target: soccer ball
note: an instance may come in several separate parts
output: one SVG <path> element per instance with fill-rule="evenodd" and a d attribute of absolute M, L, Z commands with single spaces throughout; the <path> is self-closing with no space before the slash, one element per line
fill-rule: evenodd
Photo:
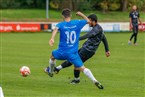
<path fill-rule="evenodd" d="M 23 66 L 20 68 L 20 72 L 23 77 L 25 77 L 29 75 L 30 73 L 30 68 L 27 66 Z"/>

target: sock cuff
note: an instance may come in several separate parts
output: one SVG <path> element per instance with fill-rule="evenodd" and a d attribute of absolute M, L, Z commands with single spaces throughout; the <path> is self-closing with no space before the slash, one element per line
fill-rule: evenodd
<path fill-rule="evenodd" d="M 79 76 L 78 78 L 73 78 L 76 80 L 80 80 Z"/>
<path fill-rule="evenodd" d="M 49 62 L 51 64 L 56 64 L 56 60 L 54 60 L 50 59 Z"/>
<path fill-rule="evenodd" d="M 63 67 L 60 65 L 56 67 L 58 70 L 61 70 Z"/>

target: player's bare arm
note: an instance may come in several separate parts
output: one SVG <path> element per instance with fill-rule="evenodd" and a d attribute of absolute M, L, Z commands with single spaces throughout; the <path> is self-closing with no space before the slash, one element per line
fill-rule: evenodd
<path fill-rule="evenodd" d="M 80 16 L 88 22 L 86 23 L 90 23 L 90 21 L 87 16 L 86 16 L 81 12 L 79 11 L 75 14 L 79 16 Z"/>
<path fill-rule="evenodd" d="M 53 46 L 54 42 L 54 40 L 55 36 L 58 31 L 58 28 L 55 28 L 52 33 L 51 39 L 49 41 L 49 45 L 52 46 Z"/>

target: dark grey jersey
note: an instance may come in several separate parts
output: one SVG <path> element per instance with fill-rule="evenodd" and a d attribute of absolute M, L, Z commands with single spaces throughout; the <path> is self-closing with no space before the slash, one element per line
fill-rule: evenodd
<path fill-rule="evenodd" d="M 88 40 L 83 44 L 83 48 L 91 52 L 95 53 L 97 49 L 98 48 L 100 43 L 102 42 L 100 41 L 103 41 L 105 48 L 106 53 L 108 50 L 109 52 L 108 44 L 107 40 L 104 34 L 102 27 L 98 24 L 95 26 L 94 26 L 92 30 L 86 34 L 80 37 L 80 41 L 81 40 L 88 38 Z"/>
<path fill-rule="evenodd" d="M 138 19 L 140 16 L 139 12 L 137 11 L 133 11 L 129 13 L 129 16 L 132 20 L 132 24 L 134 25 L 138 25 Z"/>

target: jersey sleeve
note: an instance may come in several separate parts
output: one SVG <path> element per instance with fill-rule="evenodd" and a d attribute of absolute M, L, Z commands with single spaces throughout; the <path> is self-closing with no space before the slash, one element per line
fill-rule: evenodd
<path fill-rule="evenodd" d="M 59 31 L 61 27 L 61 23 L 58 23 L 56 26 L 56 27 Z"/>
<path fill-rule="evenodd" d="M 131 15 L 131 11 L 129 14 L 129 18 L 133 17 Z"/>
<path fill-rule="evenodd" d="M 90 38 L 95 36 L 101 32 L 102 32 L 102 29 L 94 27 L 91 31 L 84 35 L 79 38 L 79 40 L 83 40 L 87 38 Z"/>
<path fill-rule="evenodd" d="M 81 30 L 87 23 L 87 21 L 85 20 L 79 20 L 79 24 L 78 25 L 80 28 Z"/>
<path fill-rule="evenodd" d="M 140 18 L 140 14 L 138 12 L 138 18 Z"/>
<path fill-rule="evenodd" d="M 105 35 L 103 33 L 102 43 L 103 41 L 104 47 L 106 52 L 110 51 L 109 50 L 108 42 Z"/>
<path fill-rule="evenodd" d="M 80 37 L 79 36 L 79 40 L 83 40 L 91 37 L 92 36 L 88 31 L 88 33 Z"/>

